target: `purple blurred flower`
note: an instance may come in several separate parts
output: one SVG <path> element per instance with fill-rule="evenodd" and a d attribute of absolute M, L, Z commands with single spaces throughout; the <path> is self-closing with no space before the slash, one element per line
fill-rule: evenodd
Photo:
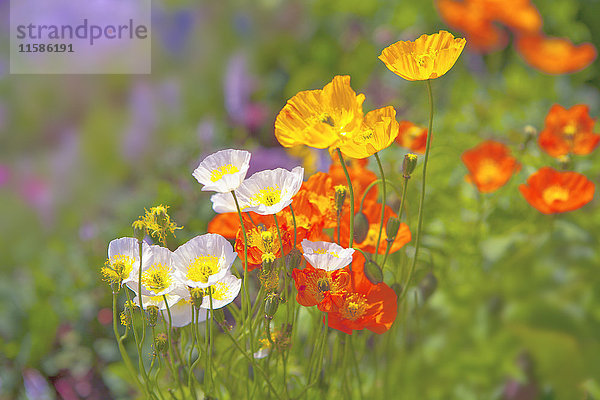
<path fill-rule="evenodd" d="M 260 147 L 251 151 L 252 156 L 250 162 L 250 166 L 247 175 L 249 178 L 253 173 L 268 169 L 283 168 L 290 170 L 300 164 L 301 160 L 289 156 L 283 148 L 279 147 L 268 148 Z"/>
<path fill-rule="evenodd" d="M 52 399 L 53 397 L 51 394 L 50 386 L 47 381 L 41 373 L 35 369 L 29 368 L 30 369 L 25 369 L 22 373 L 26 395 L 28 399 L 42 400 L 47 399 Z"/>
<path fill-rule="evenodd" d="M 194 16 L 190 10 L 186 9 L 182 9 L 171 12 L 154 7 L 152 17 L 153 29 L 157 34 L 166 50 L 173 54 L 180 54 L 185 50 L 195 23 Z"/>
<path fill-rule="evenodd" d="M 54 198 L 50 186 L 47 181 L 35 176 L 29 176 L 20 180 L 18 191 L 26 203 L 36 211 L 44 224 L 49 225 L 52 223 L 54 215 Z"/>
<path fill-rule="evenodd" d="M 248 64 L 246 56 L 239 52 L 232 55 L 226 68 L 224 84 L 225 100 L 225 106 L 229 116 L 234 124 L 245 126 L 249 131 L 254 131 L 262 125 L 268 115 L 268 111 L 263 104 L 251 102 L 250 98 L 256 86 L 256 81 L 250 74 L 248 70 Z"/>

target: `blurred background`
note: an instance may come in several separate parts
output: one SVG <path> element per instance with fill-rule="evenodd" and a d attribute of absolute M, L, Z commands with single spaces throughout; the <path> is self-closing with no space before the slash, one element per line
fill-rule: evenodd
<path fill-rule="evenodd" d="M 273 135 L 273 120 L 286 101 L 300 90 L 321 88 L 337 74 L 349 74 L 354 89 L 367 95 L 365 110 L 393 104 L 400 118 L 427 125 L 427 98 L 424 84 L 398 79 L 377 58 L 383 48 L 398 40 L 409 40 L 444 28 L 477 44 L 483 14 L 465 10 L 463 26 L 441 12 L 436 1 L 296 0 L 217 1 L 157 0 L 153 2 L 152 75 L 8 75 L 8 19 L 3 17 L 0 31 L 0 269 L 0 399 L 91 399 L 128 398 L 129 385 L 112 334 L 111 292 L 98 275 L 111 239 L 131 235 L 130 223 L 151 206 L 168 203 L 173 219 L 185 228 L 177 233 L 176 245 L 204 231 L 213 214 L 208 199 L 190 173 L 203 157 L 221 148 L 245 148 L 253 153 L 251 173 L 265 168 L 303 166 L 310 172 L 328 169 L 329 153 L 310 149 L 283 150 Z M 406 399 L 600 399 L 600 218 L 597 199 L 584 209 L 551 220 L 528 205 L 516 189 L 537 168 L 555 163 L 532 143 L 521 152 L 527 124 L 541 130 L 550 105 L 588 104 L 593 118 L 599 115 L 600 76 L 596 61 L 571 74 L 548 75 L 516 49 L 516 38 L 527 29 L 496 19 L 490 23 L 500 36 L 477 47 L 469 44 L 454 69 L 433 84 L 436 101 L 435 140 L 430 167 L 425 246 L 427 263 L 419 268 L 419 296 L 395 323 L 404 323 L 396 361 L 388 363 L 391 379 Z M 459 159 L 463 151 L 490 137 L 510 144 L 524 168 L 507 186 L 485 199 L 484 240 L 474 235 L 478 203 L 476 190 L 464 181 L 466 169 Z M 545 34 L 600 46 L 600 2 L 593 0 L 534 0 L 531 6 L 539 13 Z M 576 169 L 599 184 L 599 150 L 575 161 Z M 395 146 L 382 154 L 388 170 L 397 172 L 405 150 Z M 0 0 L 0 15 L 7 16 L 9 1 Z M 505 1 L 503 7 L 513 10 L 524 1 Z"/>

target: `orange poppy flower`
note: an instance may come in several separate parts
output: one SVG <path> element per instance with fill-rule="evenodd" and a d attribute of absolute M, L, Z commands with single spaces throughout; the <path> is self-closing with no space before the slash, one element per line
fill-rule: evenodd
<path fill-rule="evenodd" d="M 221 213 L 223 214 L 218 214 L 208 223 L 207 232 L 219 234 L 228 239 L 235 239 L 237 233 L 241 225 L 240 224 L 239 217 L 237 213 Z"/>
<path fill-rule="evenodd" d="M 381 334 L 389 330 L 396 318 L 397 312 L 397 296 L 395 292 L 383 282 L 376 285 L 372 284 L 365 275 L 358 262 L 355 262 L 351 274 L 351 290 L 346 293 L 343 303 L 335 310 L 329 312 L 328 319 L 328 326 L 351 335 L 354 330 L 368 329 L 377 334 Z"/>
<path fill-rule="evenodd" d="M 539 135 L 538 142 L 541 148 L 550 155 L 554 157 L 559 157 L 573 153 L 573 154 L 584 155 L 591 153 L 598 145 L 600 141 L 600 135 L 592 133 L 595 123 L 595 119 L 591 118 L 589 114 L 589 106 L 580 104 L 567 109 L 555 103 L 551 108 L 545 120 L 545 126 L 543 131 Z"/>
<path fill-rule="evenodd" d="M 583 69 L 587 67 L 595 60 L 597 53 L 595 47 L 590 43 L 584 43 L 580 45 L 575 45 L 567 39 L 546 37 L 541 35 L 530 35 L 517 38 L 516 45 L 517 49 L 528 64 L 541 71 L 550 74 L 561 74 L 572 73 Z"/>
<path fill-rule="evenodd" d="M 595 187 L 594 183 L 588 180 L 584 175 L 574 172 L 560 172 L 548 167 L 543 167 L 529 177 L 526 184 L 522 184 L 519 188 L 522 194 L 530 204 L 544 214 L 549 214 L 560 213 L 575 210 L 590 202 L 593 198 Z"/>
<path fill-rule="evenodd" d="M 485 193 L 493 192 L 508 182 L 510 178 L 514 173 L 519 171 L 521 167 L 514 157 L 510 156 L 510 149 L 505 145 L 496 141 L 488 140 L 471 149 L 464 152 L 461 158 L 470 173 L 464 178 L 469 182 L 474 184 L 480 192 Z"/>
<path fill-rule="evenodd" d="M 426 149 L 427 129 L 417 125 L 409 121 L 404 120 L 399 122 L 399 133 L 396 139 L 396 143 L 401 146 L 410 150 L 415 153 L 424 154 Z"/>
<path fill-rule="evenodd" d="M 517 33 L 536 33 L 541 29 L 543 21 L 539 12 L 536 7 L 532 4 L 530 0 L 483 0 L 473 1 L 470 2 L 481 3 L 485 7 L 488 14 L 493 20 L 501 22 Z"/>
<path fill-rule="evenodd" d="M 450 33 L 446 31 L 440 31 L 439 33 L 428 35 L 423 35 L 414 41 L 399 41 L 391 45 L 384 49 L 379 57 L 391 71 L 403 78 L 412 81 L 434 79 L 440 77 L 450 70 L 457 60 L 461 53 L 466 43 L 465 39 L 460 38 L 456 38 Z"/>
<path fill-rule="evenodd" d="M 293 237 L 294 233 L 293 226 L 289 226 L 285 223 L 280 222 L 280 229 L 282 237 L 283 247 L 283 254 L 281 247 L 276 226 L 272 215 L 266 215 L 264 216 L 251 212 L 242 214 L 248 240 L 248 270 L 250 271 L 261 266 L 263 260 L 280 258 L 291 251 L 293 244 Z M 244 264 L 244 239 L 241 226 L 237 233 L 235 245 L 235 250 Z"/>
<path fill-rule="evenodd" d="M 485 53 L 491 52 L 504 47 L 508 43 L 508 38 L 505 32 L 494 25 L 492 16 L 487 8 L 483 5 L 481 1 L 469 1 L 437 0 L 437 6 L 438 10 L 443 20 L 452 28 L 465 33 L 469 48 Z"/>
<path fill-rule="evenodd" d="M 304 269 L 293 269 L 292 274 L 297 291 L 297 302 L 306 307 L 317 306 L 318 309 L 324 312 L 328 312 L 336 310 L 344 304 L 344 297 L 350 288 L 350 275 L 347 267 L 329 272 L 322 269 L 315 268 L 308 263 Z"/>
<path fill-rule="evenodd" d="M 363 207 L 363 211 L 369 223 L 369 227 L 367 235 L 364 241 L 360 243 L 354 243 L 354 246 L 368 253 L 374 254 L 376 248 L 379 232 L 381 219 L 381 204 L 374 201 L 369 201 L 365 200 Z M 390 249 L 390 254 L 396 252 L 412 239 L 411 233 L 406 223 L 401 223 L 395 239 Z M 387 243 L 386 227 L 387 221 L 390 217 L 397 217 L 390 207 L 385 206 L 384 213 L 384 222 L 381 239 L 379 245 L 378 254 L 385 254 Z M 340 244 L 344 247 L 349 246 L 349 213 L 341 220 L 340 233 Z"/>

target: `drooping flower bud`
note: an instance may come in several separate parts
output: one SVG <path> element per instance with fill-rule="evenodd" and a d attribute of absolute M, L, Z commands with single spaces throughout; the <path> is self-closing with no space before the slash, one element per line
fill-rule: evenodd
<path fill-rule="evenodd" d="M 414 171 L 416 167 L 418 158 L 416 154 L 410 153 L 409 153 L 405 155 L 402 166 L 403 177 L 406 179 L 409 179 Z"/>
<path fill-rule="evenodd" d="M 373 284 L 377 284 L 383 281 L 383 273 L 381 269 L 378 264 L 371 260 L 368 260 L 365 265 L 364 270 L 365 275 Z"/>
<path fill-rule="evenodd" d="M 287 271 L 291 271 L 296 268 L 299 268 L 301 264 L 303 259 L 302 254 L 299 250 L 295 248 L 291 252 L 287 254 L 285 261 L 286 269 Z"/>
<path fill-rule="evenodd" d="M 366 238 L 368 234 L 369 228 L 369 224 L 368 220 L 366 216 L 363 212 L 358 212 L 354 217 L 354 241 L 358 244 L 363 242 Z"/>
<path fill-rule="evenodd" d="M 396 217 L 390 217 L 387 222 L 386 227 L 386 232 L 387 240 L 391 242 L 393 242 L 396 236 L 400 226 L 400 220 Z"/>
<path fill-rule="evenodd" d="M 275 314 L 278 308 L 280 298 L 279 294 L 275 293 L 276 292 L 272 292 L 268 294 L 267 295 L 264 302 L 265 319 L 266 318 L 270 320 L 271 320 Z"/>
<path fill-rule="evenodd" d="M 419 284 L 419 288 L 421 292 L 424 302 L 433 294 L 437 287 L 438 281 L 434 274 L 430 272 L 421 280 Z"/>
<path fill-rule="evenodd" d="M 147 322 L 149 327 L 153 327 L 156 326 L 159 312 L 158 306 L 151 305 L 146 307 Z"/>

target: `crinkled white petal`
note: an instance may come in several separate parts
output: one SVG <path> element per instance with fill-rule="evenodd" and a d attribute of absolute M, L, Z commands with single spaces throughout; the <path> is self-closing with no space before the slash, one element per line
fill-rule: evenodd
<path fill-rule="evenodd" d="M 269 215 L 277 213 L 292 203 L 292 199 L 299 190 L 302 184 L 304 176 L 304 169 L 301 167 L 296 167 L 291 171 L 281 168 L 270 170 L 261 171 L 254 174 L 240 185 L 240 187 L 235 191 L 242 211 L 251 211 L 263 215 Z M 263 195 L 273 190 L 277 192 L 279 197 L 278 201 L 273 204 L 264 203 Z M 225 199 L 214 199 L 213 202 L 213 210 L 215 207 L 215 201 L 220 200 L 219 209 L 225 209 Z"/>
<path fill-rule="evenodd" d="M 159 308 L 159 310 L 166 310 L 166 305 L 163 296 L 150 296 L 142 295 L 142 305 L 145 310 L 150 306 L 155 306 Z M 179 294 L 166 294 L 165 296 L 169 305 L 179 302 L 182 298 Z M 136 295 L 132 301 L 139 306 L 139 296 Z"/>
<path fill-rule="evenodd" d="M 192 175 L 196 178 L 198 182 L 204 185 L 202 191 L 214 191 L 222 193 L 230 192 L 240 186 L 246 176 L 249 166 L 251 155 L 248 151 L 228 149 L 219 151 L 205 158 L 193 172 Z"/>
<path fill-rule="evenodd" d="M 149 296 L 160 296 L 172 292 L 180 282 L 178 277 L 174 275 L 175 270 L 173 266 L 172 255 L 174 254 L 167 248 L 156 245 L 148 246 L 147 255 L 143 255 L 142 270 L 142 274 L 148 270 L 160 265 L 168 267 L 170 282 L 169 286 L 157 292 L 142 285 L 142 295 Z M 137 265 L 132 272 L 130 279 L 127 283 L 127 286 L 137 294 L 138 292 L 139 271 Z"/>
<path fill-rule="evenodd" d="M 213 285 L 214 291 L 212 302 L 212 309 L 219 309 L 231 303 L 239 294 L 242 280 L 231 274 L 227 274 L 223 279 Z M 204 295 L 201 308 L 211 309 L 210 296 Z"/>
<path fill-rule="evenodd" d="M 348 249 L 331 242 L 319 241 L 314 242 L 304 239 L 301 243 L 304 257 L 310 264 L 316 268 L 328 271 L 334 271 L 343 268 L 352 262 L 352 257 L 355 249 Z"/>
<path fill-rule="evenodd" d="M 119 256 L 125 256 L 130 258 L 135 261 L 132 266 L 132 270 L 127 278 L 123 280 L 122 285 L 132 281 L 137 274 L 139 266 L 139 245 L 137 239 L 130 237 L 125 237 L 113 240 L 109 243 L 108 250 L 108 256 L 109 260 Z M 142 244 L 142 268 L 147 264 L 150 253 L 149 245 L 144 242 Z"/>
<path fill-rule="evenodd" d="M 173 253 L 173 264 L 175 268 L 175 275 L 181 282 L 190 287 L 206 288 L 220 280 L 228 273 L 237 255 L 232 246 L 225 238 L 220 235 L 211 233 L 203 235 L 197 236 L 181 246 Z M 187 274 L 191 266 L 197 258 L 206 256 L 217 257 L 218 270 L 208 277 L 207 282 L 196 281 L 188 278 Z"/>

